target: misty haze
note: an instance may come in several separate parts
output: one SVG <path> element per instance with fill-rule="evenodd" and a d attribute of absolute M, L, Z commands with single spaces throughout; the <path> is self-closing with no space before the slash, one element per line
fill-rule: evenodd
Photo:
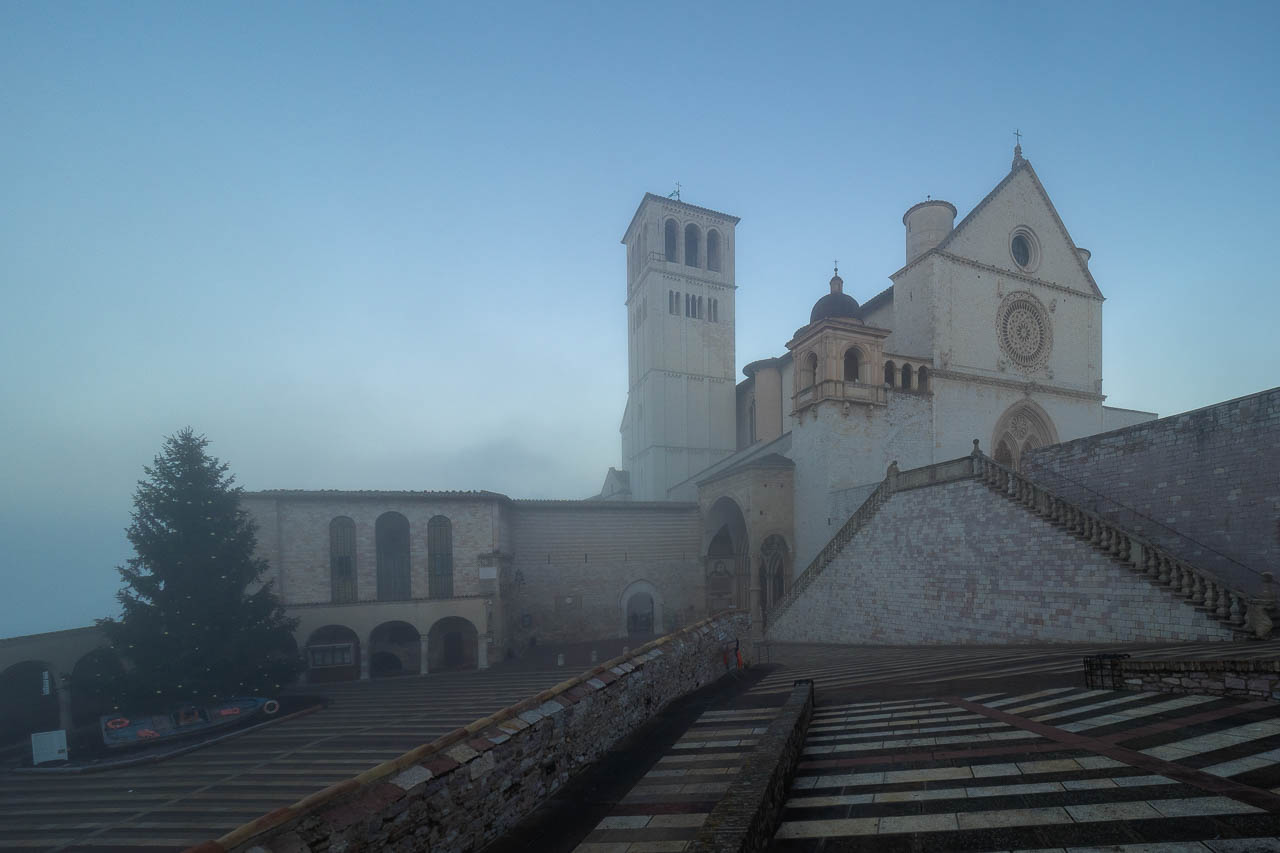
<path fill-rule="evenodd" d="M 1274 574 L 1280 566 L 1280 411 L 1274 197 L 1278 11 L 1244 2 L 1222 6 L 762 6 L 528 7 L 9 6 L 0 11 L 5 153 L 3 394 L 5 599 L 0 604 L 0 848 L 18 850 L 367 851 L 1144 850 L 1280 851 L 1280 639 Z"/>

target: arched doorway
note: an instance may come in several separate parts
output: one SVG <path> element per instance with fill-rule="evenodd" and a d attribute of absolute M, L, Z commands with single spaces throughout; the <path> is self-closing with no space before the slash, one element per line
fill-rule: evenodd
<path fill-rule="evenodd" d="M 1009 407 L 996 423 L 991 442 L 992 456 L 995 461 L 1020 471 L 1024 454 L 1035 448 L 1058 443 L 1058 435 L 1051 419 L 1042 408 L 1030 400 L 1023 400 Z"/>
<path fill-rule="evenodd" d="M 626 636 L 647 637 L 665 633 L 662 598 L 657 589 L 649 581 L 639 580 L 629 584 L 623 592 L 620 601 Z"/>
<path fill-rule="evenodd" d="M 390 621 L 377 626 L 370 634 L 370 674 L 374 678 L 403 675 L 415 675 L 421 673 L 421 636 L 418 630 L 410 624 L 402 621 Z"/>
<path fill-rule="evenodd" d="M 307 681 L 314 683 L 354 680 L 360 677 L 360 641 L 358 635 L 349 627 L 338 625 L 328 625 L 313 631 L 306 644 Z"/>
<path fill-rule="evenodd" d="M 431 672 L 452 670 L 475 669 L 478 665 L 478 631 L 470 621 L 461 617 L 446 617 L 436 622 L 430 629 L 428 635 L 429 667 Z"/>
<path fill-rule="evenodd" d="M 120 702 L 124 697 L 117 694 L 125 675 L 125 669 L 117 653 L 111 648 L 100 648 L 87 653 L 74 666 L 71 675 L 71 708 L 73 724 L 77 726 L 89 725 L 97 722 L 98 717 L 121 710 Z"/>
<path fill-rule="evenodd" d="M 24 740 L 31 733 L 59 729 L 58 687 L 55 667 L 42 661 L 31 660 L 14 664 L 0 673 L 0 746 Z"/>
<path fill-rule="evenodd" d="M 764 616 L 783 597 L 790 582 L 790 567 L 789 550 L 785 540 L 781 535 L 774 534 L 767 537 L 761 545 L 759 561 L 759 582 L 761 593 L 761 612 Z"/>
<path fill-rule="evenodd" d="M 748 563 L 748 538 L 744 515 L 736 501 L 726 496 L 715 501 L 707 515 L 704 534 L 707 545 L 705 561 L 706 607 L 708 614 L 732 608 L 747 609 L 750 605 L 747 579 Z"/>

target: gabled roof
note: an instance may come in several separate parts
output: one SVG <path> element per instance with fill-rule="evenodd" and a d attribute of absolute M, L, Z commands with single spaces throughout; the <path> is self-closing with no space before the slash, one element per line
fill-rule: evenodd
<path fill-rule="evenodd" d="M 1047 207 L 1062 236 L 1073 249 L 1078 248 L 1072 238 L 1029 160 L 1023 159 L 1018 151 L 1010 171 L 966 216 L 935 248 L 923 253 L 889 277 L 893 278 L 934 252 L 945 252 L 963 230 L 976 219 L 978 215 L 1020 172 L 1025 171 Z M 1101 298 L 1102 294 L 1087 265 L 1076 251 L 1075 262 L 1089 285 L 1093 295 Z M 870 302 L 862 306 L 865 312 Z"/>

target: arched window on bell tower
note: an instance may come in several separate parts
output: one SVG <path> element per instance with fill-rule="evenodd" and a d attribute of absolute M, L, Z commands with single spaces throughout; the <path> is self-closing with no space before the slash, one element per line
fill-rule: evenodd
<path fill-rule="evenodd" d="M 685 257 L 684 261 L 686 266 L 696 267 L 700 266 L 699 262 L 700 246 L 700 232 L 699 227 L 691 223 L 686 226 L 684 234 L 685 240 Z"/>
<path fill-rule="evenodd" d="M 678 227 L 674 219 L 667 219 L 664 225 L 664 248 L 665 260 L 669 262 L 674 262 L 678 261 L 677 250 Z"/>
<path fill-rule="evenodd" d="M 707 269 L 711 271 L 721 271 L 721 238 L 719 232 L 713 228 L 707 231 Z"/>
<path fill-rule="evenodd" d="M 817 355 L 812 352 L 808 352 L 803 358 L 801 366 L 800 383 L 802 389 L 811 387 L 816 385 L 818 360 Z"/>
<path fill-rule="evenodd" d="M 859 353 L 857 347 L 850 347 L 846 352 L 844 358 L 844 381 L 849 382 L 859 382 L 860 372 Z"/>

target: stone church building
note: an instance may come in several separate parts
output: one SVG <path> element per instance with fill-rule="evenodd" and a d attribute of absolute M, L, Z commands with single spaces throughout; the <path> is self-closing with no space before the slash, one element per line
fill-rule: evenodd
<path fill-rule="evenodd" d="M 1101 338 L 1103 295 L 1089 268 L 1089 252 L 1075 244 L 1035 171 L 1018 147 L 1008 173 L 957 223 L 955 205 L 930 198 L 904 214 L 905 257 L 886 289 L 859 305 L 837 272 L 828 283 L 814 282 L 812 304 L 797 305 L 795 334 L 735 374 L 735 216 L 652 194 L 645 195 L 625 231 L 628 395 L 621 425 L 621 467 L 609 471 L 600 495 L 588 500 L 519 500 L 491 492 L 264 491 L 246 495 L 277 589 L 301 624 L 296 635 L 314 681 L 487 665 L 537 646 L 665 632 L 723 607 L 743 607 L 762 617 L 790 592 L 793 582 L 886 479 L 886 470 L 907 471 L 970 456 L 975 447 L 1010 471 L 1023 469 L 1034 450 L 1153 420 L 1154 414 L 1104 406 Z"/>

